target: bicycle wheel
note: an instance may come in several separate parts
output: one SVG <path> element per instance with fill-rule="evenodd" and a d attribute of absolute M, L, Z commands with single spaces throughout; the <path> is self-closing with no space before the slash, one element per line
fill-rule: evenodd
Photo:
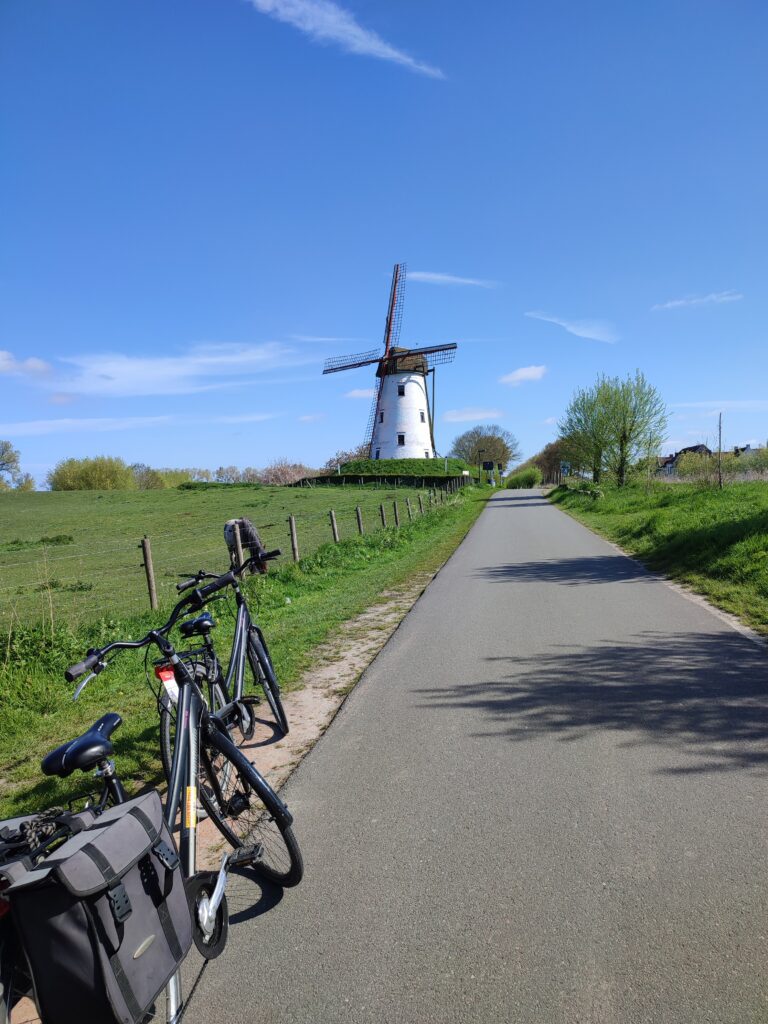
<path fill-rule="evenodd" d="M 201 739 L 200 757 L 201 773 L 205 775 L 205 784 L 200 786 L 200 799 L 211 820 L 235 850 L 259 846 L 254 858 L 243 861 L 265 880 L 284 887 L 296 886 L 303 878 L 303 860 L 299 846 L 280 800 L 254 767 L 234 744 L 224 736 L 215 733 Z"/>
<path fill-rule="evenodd" d="M 248 659 L 254 679 L 254 683 L 261 686 L 276 722 L 283 735 L 287 735 L 289 731 L 289 726 L 282 702 L 279 686 L 263 635 L 256 627 L 252 627 L 249 633 L 248 650 Z"/>
<path fill-rule="evenodd" d="M 160 733 L 161 759 L 166 779 L 170 782 L 175 741 L 176 719 L 176 705 L 167 694 L 163 692 L 160 702 Z M 223 689 L 219 683 L 214 683 L 209 688 L 210 710 L 214 712 L 220 709 L 226 705 L 226 698 Z M 238 733 L 236 725 L 231 727 L 234 734 L 233 741 L 239 745 L 242 738 Z"/>

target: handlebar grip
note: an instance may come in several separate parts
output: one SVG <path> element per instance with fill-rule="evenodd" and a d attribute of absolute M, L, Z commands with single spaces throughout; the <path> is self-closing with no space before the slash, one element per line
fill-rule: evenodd
<path fill-rule="evenodd" d="M 78 679 L 87 672 L 92 670 L 98 663 L 99 659 L 99 652 L 95 652 L 90 654 L 82 661 L 66 669 L 64 674 L 67 681 L 71 683 Z"/>
<path fill-rule="evenodd" d="M 266 561 L 278 558 L 282 554 L 281 549 L 273 549 L 275 550 L 262 552 L 260 556 L 262 561 Z"/>
<path fill-rule="evenodd" d="M 204 600 L 218 591 L 234 584 L 236 579 L 234 572 L 230 571 L 204 587 L 199 588 L 197 592 L 201 599 Z"/>
<path fill-rule="evenodd" d="M 198 582 L 194 577 L 176 585 L 176 589 L 178 593 L 182 593 L 187 590 L 195 586 Z"/>

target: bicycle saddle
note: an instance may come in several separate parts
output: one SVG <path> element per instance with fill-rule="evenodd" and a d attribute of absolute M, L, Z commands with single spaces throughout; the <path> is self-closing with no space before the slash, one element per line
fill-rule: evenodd
<path fill-rule="evenodd" d="M 181 635 L 186 638 L 195 635 L 203 635 L 216 626 L 216 623 L 209 612 L 205 612 L 192 619 L 188 620 L 183 623 L 179 627 Z"/>
<path fill-rule="evenodd" d="M 49 776 L 56 775 L 63 778 L 67 777 L 76 770 L 86 771 L 113 754 L 113 746 L 109 737 L 123 723 L 120 714 L 111 712 L 104 715 L 83 734 L 47 754 L 41 763 L 42 772 Z"/>

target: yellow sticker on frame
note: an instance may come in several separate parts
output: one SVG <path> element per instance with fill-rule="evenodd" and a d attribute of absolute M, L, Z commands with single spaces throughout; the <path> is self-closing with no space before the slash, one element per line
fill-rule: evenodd
<path fill-rule="evenodd" d="M 188 829 L 196 828 L 197 820 L 197 786 L 190 786 L 186 788 L 185 826 Z"/>

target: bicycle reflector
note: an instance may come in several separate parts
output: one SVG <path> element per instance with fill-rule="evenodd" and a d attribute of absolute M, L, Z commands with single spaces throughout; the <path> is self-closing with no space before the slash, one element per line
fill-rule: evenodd
<path fill-rule="evenodd" d="M 173 704 L 178 703 L 179 692 L 174 673 L 173 667 L 168 664 L 156 665 L 153 672 L 162 685 L 168 697 Z"/>

